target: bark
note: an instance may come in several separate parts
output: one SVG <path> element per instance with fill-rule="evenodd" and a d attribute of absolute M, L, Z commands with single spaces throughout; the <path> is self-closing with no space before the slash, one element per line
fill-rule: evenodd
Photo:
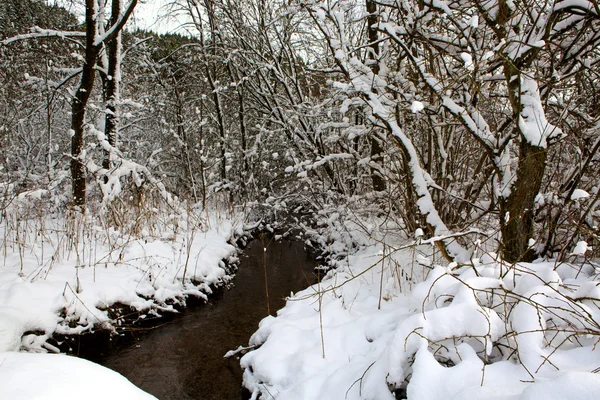
<path fill-rule="evenodd" d="M 413 183 L 410 178 L 412 174 L 409 163 L 410 155 L 404 146 L 397 144 L 402 154 L 403 177 L 402 182 L 404 190 L 402 192 L 403 203 L 398 211 L 402 214 L 402 219 L 409 233 L 415 232 L 416 229 L 421 226 L 426 226 L 427 222 L 420 211 L 416 203 L 417 201 L 417 197 Z"/>
<path fill-rule="evenodd" d="M 500 211 L 500 219 L 502 239 L 501 248 L 504 259 L 509 262 L 532 261 L 536 255 L 529 245 L 529 241 L 534 235 L 534 213 L 535 199 L 540 190 L 546 165 L 547 153 L 547 148 L 535 146 L 529 143 L 526 137 L 520 130 L 519 124 L 516 124 L 519 143 L 519 154 L 515 181 L 508 197 L 499 199 Z M 504 67 L 510 103 L 512 108 L 514 121 L 518 121 L 522 108 L 520 88 L 520 71 L 513 63 L 507 62 Z"/>
<path fill-rule="evenodd" d="M 202 209 L 206 211 L 206 202 L 207 198 L 206 187 L 205 174 L 204 176 L 205 168 L 203 158 L 204 150 L 204 146 L 203 142 L 204 136 L 204 127 L 203 129 L 204 124 L 201 124 L 200 129 L 199 146 L 200 144 L 200 155 L 199 159 L 200 164 L 199 169 L 200 167 L 200 176 L 202 193 Z M 200 104 L 200 121 L 204 121 L 204 106 L 202 101 Z"/>
<path fill-rule="evenodd" d="M 94 85 L 95 75 L 95 68 L 98 58 L 99 51 L 103 41 L 109 42 L 114 40 L 124 26 L 136 5 L 138 0 L 132 0 L 127 10 L 123 16 L 118 18 L 105 37 L 99 38 L 98 34 L 96 0 L 85 0 L 86 12 L 85 23 L 86 27 L 85 46 L 85 59 L 82 71 L 81 80 L 72 103 L 71 128 L 72 132 L 71 145 L 71 169 L 73 204 L 83 209 L 86 201 L 86 180 L 85 167 L 81 158 L 84 145 L 84 128 L 86 107 Z"/>
<path fill-rule="evenodd" d="M 121 39 L 121 33 L 120 30 L 116 37 L 107 44 L 108 62 L 108 76 L 105 82 L 105 97 L 106 105 L 105 128 L 105 135 L 109 144 L 114 148 L 117 148 L 118 128 L 118 112 L 117 103 L 119 99 L 120 77 L 120 61 Z M 113 0 L 111 14 L 111 26 L 114 26 L 118 21 L 121 10 L 121 0 Z M 105 151 L 105 156 L 103 162 L 103 168 L 108 169 L 112 167 L 110 160 L 110 153 Z"/>
<path fill-rule="evenodd" d="M 247 150 L 247 138 L 246 115 L 245 117 L 246 112 L 243 93 L 242 89 L 238 87 L 239 114 L 240 132 L 241 138 L 241 142 L 242 150 L 241 148 L 242 164 L 242 177 L 241 181 L 242 193 L 244 196 L 247 195 L 246 185 L 246 181 L 248 178 L 249 171 L 249 167 L 247 158 L 246 154 Z"/>
<path fill-rule="evenodd" d="M 188 177 L 188 181 L 191 186 L 192 195 L 195 203 L 198 202 L 197 190 L 190 155 L 187 134 L 185 128 L 184 103 L 179 92 L 177 79 L 173 78 L 174 82 L 174 91 L 176 98 L 176 110 L 177 132 L 179 138 L 183 144 L 182 149 L 182 157 L 184 160 Z"/>
<path fill-rule="evenodd" d="M 227 161 L 225 156 L 226 154 L 226 138 L 225 125 L 221 100 L 218 89 L 215 82 L 217 73 L 214 61 L 211 62 L 205 61 L 205 71 L 212 91 L 216 114 L 217 123 L 220 139 L 219 143 L 220 147 L 221 164 L 220 171 L 221 178 L 224 184 L 227 178 L 227 171 L 226 167 Z M 211 35 L 210 40 L 212 58 L 215 60 L 217 53 L 217 33 L 218 27 L 214 10 L 214 5 L 212 0 L 205 0 L 205 6 L 207 13 Z M 205 45 L 203 37 L 202 38 L 202 44 Z"/>
<path fill-rule="evenodd" d="M 366 0 L 366 9 L 368 14 L 367 19 L 367 31 L 370 49 L 369 57 L 372 62 L 371 69 L 376 76 L 379 72 L 378 57 L 379 52 L 378 37 L 377 29 L 373 26 L 378 23 L 377 8 L 377 3 L 373 0 Z M 379 141 L 373 135 L 370 137 L 371 153 L 370 152 L 371 158 L 374 162 L 381 163 L 383 149 Z M 375 168 L 371 168 L 371 177 L 374 191 L 384 191 L 386 188 L 386 184 L 384 179 L 381 175 Z"/>
<path fill-rule="evenodd" d="M 72 114 L 71 127 L 72 131 L 71 146 L 71 168 L 72 184 L 73 204 L 80 207 L 85 205 L 86 195 L 86 185 L 85 168 L 80 158 L 83 150 L 84 142 L 84 126 L 86 106 L 94 84 L 95 72 L 94 68 L 96 64 L 98 53 L 97 49 L 94 43 L 97 31 L 97 25 L 95 11 L 95 0 L 86 0 L 86 52 L 80 84 L 75 94 L 75 97 L 72 103 Z"/>
<path fill-rule="evenodd" d="M 221 100 L 217 87 L 208 63 L 206 63 L 206 73 L 213 95 L 213 99 L 215 107 L 217 122 L 217 126 L 219 133 L 219 141 L 221 162 L 220 171 L 221 178 L 224 183 L 227 178 L 227 172 L 226 167 L 227 161 L 225 156 L 226 151 L 225 132 L 225 125 Z"/>
<path fill-rule="evenodd" d="M 534 235 L 534 211 L 535 199 L 540 190 L 546 164 L 547 154 L 547 149 L 531 145 L 525 140 L 521 140 L 517 176 L 511 194 L 505 199 L 500 199 L 502 244 L 502 253 L 505 260 L 509 262 L 526 261 L 532 261 L 536 256 L 534 251 L 529 246 L 528 242 Z"/>

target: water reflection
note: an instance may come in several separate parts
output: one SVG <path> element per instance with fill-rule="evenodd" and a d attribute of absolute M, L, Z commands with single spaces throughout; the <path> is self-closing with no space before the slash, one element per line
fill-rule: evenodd
<path fill-rule="evenodd" d="M 281 243 L 253 240 L 244 252 L 233 288 L 219 292 L 205 305 L 188 309 L 165 325 L 143 334 L 132 344 L 124 348 L 112 350 L 106 355 L 97 354 L 87 357 L 126 376 L 133 383 L 162 400 L 204 399 L 237 399 L 244 398 L 241 386 L 242 372 L 237 359 L 224 359 L 223 355 L 229 350 L 248 343 L 249 337 L 257 328 L 259 321 L 267 315 L 267 305 L 264 278 L 263 242 L 267 247 L 266 260 L 270 308 L 272 315 L 285 304 L 284 298 L 292 291 L 297 291 L 316 281 L 313 272 L 316 262 L 313 256 L 304 251 L 302 242 L 285 241 Z"/>

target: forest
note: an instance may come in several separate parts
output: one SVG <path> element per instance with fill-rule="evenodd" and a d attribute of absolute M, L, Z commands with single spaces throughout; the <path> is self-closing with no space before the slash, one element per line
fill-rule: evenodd
<path fill-rule="evenodd" d="M 70 353 L 61 340 L 104 330 L 118 334 L 141 319 L 179 312 L 194 297 L 208 302 L 215 291 L 233 286 L 245 243 L 260 236 L 267 261 L 268 241 L 299 241 L 320 255 L 314 262 L 320 280 L 294 289 L 282 310 L 270 310 L 266 263 L 264 272 L 267 312 L 253 336 L 230 354 L 243 372 L 243 384 L 252 399 L 593 399 L 600 390 L 600 178 L 600 2 L 594 0 L 173 0 L 164 3 L 162 11 L 179 23 L 171 32 L 157 33 L 132 23 L 146 4 L 141 0 L 2 0 L 0 10 L 0 398 L 69 398 L 63 390 L 73 384 L 72 370 L 80 372 L 83 391 L 107 371 L 86 361 L 47 353 Z M 118 376 L 106 375 L 106 391 L 72 398 L 154 398 Z M 36 391 L 25 382 L 54 367 L 69 372 Z"/>

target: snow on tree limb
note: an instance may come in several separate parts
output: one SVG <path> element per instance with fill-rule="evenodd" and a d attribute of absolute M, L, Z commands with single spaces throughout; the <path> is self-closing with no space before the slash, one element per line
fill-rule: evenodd
<path fill-rule="evenodd" d="M 546 148 L 550 139 L 561 137 L 563 134 L 561 130 L 548 122 L 541 102 L 537 82 L 533 79 L 521 74 L 520 92 L 520 101 L 523 108 L 520 114 L 518 124 L 521 132 L 525 140 L 530 144 L 534 146 Z"/>
<path fill-rule="evenodd" d="M 342 12 L 336 9 L 330 9 L 320 8 L 319 11 L 313 10 L 311 12 L 319 27 L 325 35 L 337 63 L 346 76 L 350 83 L 346 88 L 357 92 L 371 109 L 374 116 L 384 124 L 388 130 L 405 150 L 408 156 L 407 162 L 410 168 L 411 174 L 410 178 L 415 189 L 418 199 L 416 203 L 419 210 L 433 230 L 435 236 L 448 236 L 452 233 L 442 220 L 435 206 L 428 188 L 426 173 L 421 166 L 419 155 L 412 141 L 398 124 L 396 120 L 395 101 L 389 98 L 385 90 L 387 83 L 380 74 L 376 74 L 367 66 L 355 56 L 350 56 L 348 40 L 344 33 L 344 17 Z M 468 259 L 468 252 L 455 240 L 443 241 L 451 255 L 461 260 Z M 327 20 L 333 23 L 335 34 L 331 33 Z M 340 88 L 346 86 L 341 83 Z"/>
<path fill-rule="evenodd" d="M 116 23 L 110 27 L 110 29 L 103 34 L 95 38 L 94 45 L 97 46 L 101 45 L 103 42 L 107 42 L 111 40 L 121 31 L 131 15 L 134 9 L 137 4 L 137 0 L 132 0 L 125 12 L 121 15 Z"/>
<path fill-rule="evenodd" d="M 86 36 L 86 32 L 74 31 L 62 31 L 50 29 L 43 29 L 37 26 L 31 28 L 31 32 L 26 34 L 17 35 L 10 38 L 5 39 L 0 42 L 1 45 L 7 45 L 19 41 L 34 39 L 47 38 L 54 37 L 63 38 L 81 38 Z"/>

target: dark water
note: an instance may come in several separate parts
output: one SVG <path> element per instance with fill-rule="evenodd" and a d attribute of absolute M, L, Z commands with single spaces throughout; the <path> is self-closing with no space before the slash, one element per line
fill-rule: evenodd
<path fill-rule="evenodd" d="M 241 388 L 242 374 L 238 358 L 224 359 L 223 354 L 241 345 L 246 346 L 251 335 L 257 328 L 259 321 L 267 315 L 267 303 L 265 289 L 265 276 L 263 264 L 263 245 L 260 240 L 253 240 L 242 255 L 239 269 L 233 282 L 235 287 L 221 291 L 210 299 L 208 304 L 189 308 L 162 326 L 139 334 L 135 342 L 117 349 L 110 349 L 107 355 L 86 356 L 83 348 L 83 356 L 119 372 L 136 385 L 162 400 L 204 399 L 243 399 L 245 395 Z M 285 304 L 284 298 L 292 291 L 297 291 L 317 281 L 312 271 L 317 264 L 313 256 L 304 251 L 302 242 L 269 242 L 267 247 L 266 260 L 270 310 L 273 315 Z"/>

